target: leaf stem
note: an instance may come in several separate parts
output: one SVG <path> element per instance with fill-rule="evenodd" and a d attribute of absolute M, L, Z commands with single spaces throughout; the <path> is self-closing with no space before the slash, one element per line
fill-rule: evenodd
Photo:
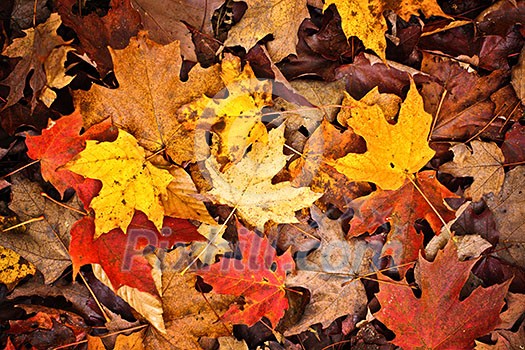
<path fill-rule="evenodd" d="M 85 212 L 72 207 L 58 201 L 57 201 L 45 193 L 43 192 L 41 192 L 41 196 L 49 200 L 58 205 L 67 209 L 78 213 L 84 216 L 86 216 L 89 214 Z"/>
<path fill-rule="evenodd" d="M 0 179 L 5 179 L 5 178 L 15 174 L 26 168 L 39 162 L 41 161 L 39 160 L 35 160 L 7 174 L 0 177 Z"/>
<path fill-rule="evenodd" d="M 30 219 L 23 222 L 2 230 L 2 232 L 7 232 L 14 229 L 24 225 L 27 224 L 44 220 L 44 215 L 40 216 L 39 217 Z"/>

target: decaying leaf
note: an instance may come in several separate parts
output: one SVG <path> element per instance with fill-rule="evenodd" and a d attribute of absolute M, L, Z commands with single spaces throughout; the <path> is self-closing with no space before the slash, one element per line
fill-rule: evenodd
<path fill-rule="evenodd" d="M 310 293 L 310 302 L 305 308 L 303 316 L 299 322 L 286 330 L 285 334 L 296 334 L 305 331 L 313 324 L 321 323 L 323 327 L 327 327 L 336 319 L 344 315 L 364 315 L 366 307 L 366 294 L 363 285 L 357 280 L 352 280 L 355 276 L 370 273 L 373 252 L 364 241 L 353 239 L 347 240 L 341 226 L 341 220 L 332 220 L 322 214 L 318 207 L 312 206 L 311 211 L 312 218 L 319 224 L 318 230 L 321 237 L 321 244 L 316 250 L 307 256 L 301 255 L 297 257 L 297 269 L 296 273 L 286 278 L 286 286 L 291 287 L 300 287 L 307 288 Z"/>
<path fill-rule="evenodd" d="M 157 168 L 146 160 L 145 151 L 138 144 L 136 139 L 121 129 L 115 142 L 106 142 L 86 141 L 86 149 L 81 152 L 66 165 L 66 169 L 90 178 L 98 179 L 103 183 L 102 188 L 97 197 L 92 200 L 91 207 L 95 210 L 96 238 L 103 234 L 115 228 L 121 228 L 125 232 L 132 219 L 135 210 L 143 211 L 159 230 L 161 230 L 164 211 L 161 201 L 161 196 L 167 196 L 167 186 L 173 179 L 172 175 L 166 170 Z"/>
<path fill-rule="evenodd" d="M 228 33 L 228 37 L 224 44 L 226 46 L 233 46 L 240 45 L 248 51 L 260 40 L 272 33 L 274 40 L 267 43 L 269 54 L 274 62 L 279 62 L 290 54 L 296 54 L 295 48 L 298 41 L 297 34 L 300 25 L 304 18 L 309 16 L 305 0 L 246 0 L 248 7 L 240 22 L 233 27 Z"/>
<path fill-rule="evenodd" d="M 70 238 L 69 233 L 72 225 L 81 215 L 62 206 L 57 205 L 41 196 L 42 190 L 39 185 L 15 174 L 12 178 L 12 200 L 9 208 L 16 213 L 21 221 L 33 219 L 43 216 L 43 220 L 27 224 L 27 231 L 23 234 L 8 232 L 0 233 L 0 245 L 13 250 L 35 265 L 44 276 L 46 284 L 56 280 L 71 263 L 67 248 Z M 66 204 L 78 210 L 83 207 L 76 197 L 72 197 Z"/>
<path fill-rule="evenodd" d="M 479 201 L 484 194 L 493 193 L 497 195 L 499 193 L 505 177 L 503 166 L 504 158 L 502 151 L 495 143 L 477 141 L 475 140 L 471 142 L 471 150 L 464 144 L 459 144 L 453 147 L 454 156 L 454 160 L 441 166 L 439 170 L 453 175 L 461 177 L 469 176 L 474 178 L 474 182 L 471 185 L 465 192 L 465 196 L 472 198 L 473 201 Z"/>
<path fill-rule="evenodd" d="M 213 187 L 208 193 L 217 202 L 237 208 L 240 215 L 251 224 L 263 230 L 266 221 L 272 220 L 277 223 L 285 223 L 298 222 L 294 212 L 310 205 L 322 195 L 314 192 L 305 187 L 294 188 L 289 182 L 281 182 L 273 185 L 271 179 L 285 166 L 288 156 L 283 155 L 284 135 L 284 124 L 278 128 L 270 131 L 268 135 L 268 143 L 257 140 L 253 143 L 251 151 L 240 161 L 227 169 L 223 174 L 220 170 L 221 166 L 212 156 L 205 161 L 205 166 L 208 171 Z"/>
<path fill-rule="evenodd" d="M 24 95 L 23 93 L 25 84 L 20 82 L 25 82 L 27 76 L 32 72 L 30 80 L 30 86 L 33 91 L 33 95 L 31 105 L 33 111 L 37 102 L 37 98 L 48 81 L 46 76 L 49 72 L 45 71 L 44 66 L 47 62 L 48 65 L 53 63 L 47 61 L 54 58 L 52 52 L 62 46 L 68 44 L 55 32 L 61 23 L 60 15 L 53 13 L 46 22 L 37 26 L 24 31 L 26 36 L 21 38 L 15 39 L 12 44 L 5 49 L 1 54 L 13 58 L 18 57 L 22 58 L 8 77 L 0 83 L 9 86 L 10 89 L 4 109 L 17 103 Z"/>
<path fill-rule="evenodd" d="M 493 212 L 497 228 L 500 234 L 498 246 L 496 254 L 501 256 L 511 263 L 521 266 L 525 266 L 525 197 L 523 194 L 523 185 L 525 182 L 525 166 L 519 166 L 507 172 L 503 186 L 499 195 L 490 194 L 486 197 L 486 201 L 489 208 Z"/>
<path fill-rule="evenodd" d="M 335 161 L 335 168 L 351 180 L 356 181 L 371 181 L 384 190 L 394 190 L 402 186 L 406 178 L 418 171 L 432 158 L 435 152 L 428 145 L 427 138 L 432 120 L 432 116 L 424 111 L 422 99 L 412 81 L 407 97 L 400 107 L 397 123 L 393 125 L 388 123 L 384 110 L 377 104 L 369 104 L 368 100 L 377 100 L 378 93 L 376 88 L 367 94 L 362 100 L 358 101 L 347 95 L 343 105 L 349 107 L 343 109 L 338 116 L 338 120 L 352 128 L 356 134 L 360 135 L 366 140 L 367 152 L 360 154 L 351 153 Z"/>
<path fill-rule="evenodd" d="M 239 249 L 242 256 L 241 260 L 230 258 L 223 258 L 218 262 L 197 272 L 203 278 L 205 282 L 211 284 L 215 293 L 243 296 L 245 303 L 242 307 L 234 305 L 222 316 L 223 320 L 239 324 L 253 325 L 263 317 L 267 317 L 275 328 L 289 306 L 285 294 L 285 281 L 286 273 L 294 270 L 295 264 L 289 250 L 279 257 L 266 238 L 262 238 L 238 223 L 237 228 L 239 239 Z"/>
<path fill-rule="evenodd" d="M 429 262 L 420 256 L 418 260 L 420 272 L 420 281 L 421 297 L 417 298 L 409 286 L 390 283 L 380 283 L 380 292 L 376 295 L 381 305 L 381 310 L 374 315 L 397 335 L 392 343 L 407 349 L 421 348 L 438 349 L 460 349 L 471 348 L 474 344 L 474 339 L 486 334 L 495 328 L 500 321 L 499 315 L 504 303 L 504 298 L 511 280 L 499 285 L 494 285 L 487 288 L 478 287 L 465 299 L 460 301 L 459 296 L 473 266 L 477 259 L 462 262 L 458 260 L 456 250 L 453 243 L 449 242 L 443 251 L 438 253 L 434 262 Z"/>

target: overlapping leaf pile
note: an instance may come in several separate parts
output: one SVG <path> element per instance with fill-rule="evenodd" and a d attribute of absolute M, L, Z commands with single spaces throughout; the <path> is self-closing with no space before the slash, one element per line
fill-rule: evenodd
<path fill-rule="evenodd" d="M 66 281 L 70 264 L 73 278 L 91 285 L 98 304 L 85 292 L 86 303 L 66 293 L 65 298 L 80 309 L 57 320 L 57 310 L 26 304 L 24 312 L 38 315 L 31 326 L 26 320 L 9 320 L 0 342 L 10 348 L 56 346 L 86 340 L 92 348 L 255 348 L 265 342 L 273 349 L 320 349 L 335 344 L 406 349 L 495 348 L 522 346 L 525 280 L 523 189 L 525 181 L 524 127 L 520 122 L 524 105 L 524 2 L 459 3 L 368 1 L 259 1 L 167 2 L 168 10 L 162 12 L 153 1 L 112 1 L 106 6 L 60 0 L 49 4 L 53 14 L 34 13 L 37 24 L 5 46 L 3 56 L 21 59 L 2 72 L 5 98 L 0 116 L 6 139 L 0 147 L 0 161 L 18 159 L 3 175 L 33 159 L 40 164 L 0 180 L 0 191 L 11 194 L 8 211 L 0 208 L 2 232 L 0 244 L 14 273 L 0 277 L 14 295 L 33 296 L 15 285 L 38 268 L 46 284 Z M 134 328 L 133 317 L 149 329 L 112 339 L 90 330 L 87 324 L 115 331 Z M 30 327 L 49 333 L 52 340 L 40 340 Z"/>

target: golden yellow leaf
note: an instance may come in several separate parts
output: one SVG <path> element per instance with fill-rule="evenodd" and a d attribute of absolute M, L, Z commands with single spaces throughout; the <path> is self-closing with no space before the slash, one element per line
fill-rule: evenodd
<path fill-rule="evenodd" d="M 367 151 L 362 154 L 350 153 L 343 157 L 336 160 L 335 168 L 350 179 L 354 181 L 371 181 L 384 190 L 395 190 L 402 186 L 406 177 L 420 170 L 433 156 L 435 152 L 428 146 L 427 138 L 432 120 L 432 116 L 424 111 L 422 98 L 417 91 L 415 85 L 412 80 L 410 89 L 404 102 L 400 107 L 398 120 L 395 125 L 388 123 L 382 108 L 376 104 L 370 104 L 363 102 L 371 99 L 370 94 L 378 94 L 377 87 L 359 101 L 354 100 L 351 96 L 347 95 L 343 104 L 351 108 L 343 108 L 338 117 L 340 122 L 352 128 L 356 134 L 360 135 L 365 139 L 367 146 Z"/>
<path fill-rule="evenodd" d="M 87 177 L 100 180 L 103 185 L 99 195 L 92 200 L 91 206 L 95 211 L 96 238 L 114 228 L 120 227 L 124 233 L 132 219 L 135 209 L 144 212 L 160 231 L 164 215 L 164 209 L 161 203 L 161 195 L 167 195 L 166 187 L 173 180 L 173 176 L 167 171 L 156 167 L 146 160 L 144 151 L 133 136 L 120 129 L 118 137 L 114 142 L 100 142 L 88 140 L 86 144 L 86 149 L 79 154 L 65 166 L 71 171 Z"/>
<path fill-rule="evenodd" d="M 418 16 L 421 10 L 426 17 L 435 16 L 450 17 L 443 12 L 435 0 L 423 1 L 416 0 L 398 1 L 392 1 L 372 0 L 368 1 L 354 0 L 325 0 L 324 10 L 334 3 L 341 17 L 343 31 L 347 37 L 356 36 L 362 41 L 366 48 L 374 50 L 376 54 L 384 60 L 386 60 L 385 54 L 386 44 L 385 33 L 387 29 L 386 21 L 383 15 L 384 11 L 389 10 L 393 11 L 404 20 L 408 21 L 412 14 Z"/>
<path fill-rule="evenodd" d="M 94 84 L 89 91 L 75 91 L 75 103 L 83 115 L 86 127 L 96 124 L 109 116 L 117 126 L 135 136 L 141 146 L 150 151 L 157 151 L 165 147 L 167 154 L 178 164 L 194 159 L 195 154 L 193 141 L 196 121 L 200 114 L 185 115 L 180 108 L 206 94 L 212 96 L 223 87 L 219 74 L 219 66 L 217 65 L 204 69 L 197 65 L 190 71 L 188 81 L 182 82 L 179 77 L 182 62 L 178 40 L 164 47 L 148 39 L 145 32 L 141 32 L 136 38 L 131 38 L 129 46 L 122 50 L 110 50 L 113 59 L 115 74 L 119 84 L 118 89 L 110 89 Z"/>
<path fill-rule="evenodd" d="M 240 22 L 235 25 L 228 33 L 228 37 L 224 44 L 226 46 L 242 46 L 247 51 L 253 47 L 258 41 L 272 33 L 274 39 L 267 44 L 269 54 L 274 62 L 279 62 L 290 54 L 296 54 L 295 48 L 298 41 L 298 30 L 304 18 L 310 17 L 309 16 L 305 0 L 245 0 L 248 7 Z"/>
<path fill-rule="evenodd" d="M 263 140 L 257 140 L 253 143 L 251 151 L 239 162 L 228 168 L 223 174 L 220 170 L 220 165 L 212 156 L 205 161 L 205 166 L 209 173 L 213 188 L 209 193 L 216 202 L 237 208 L 239 213 L 246 221 L 262 230 L 266 222 L 272 220 L 277 223 L 294 223 L 299 221 L 295 218 L 295 211 L 311 206 L 322 194 L 313 192 L 307 187 L 294 188 L 289 182 L 282 182 L 272 185 L 272 179 L 286 164 L 288 157 L 283 152 L 284 139 L 284 124 L 268 133 L 268 144 Z"/>
<path fill-rule="evenodd" d="M 261 120 L 261 108 L 271 104 L 272 84 L 266 80 L 258 80 L 248 62 L 242 70 L 240 58 L 230 55 L 226 55 L 221 64 L 220 75 L 228 93 L 225 99 L 211 99 L 205 96 L 191 104 L 187 105 L 185 111 L 187 115 L 199 115 L 200 117 L 197 127 L 201 133 L 196 136 L 198 140 L 196 146 L 207 145 L 202 131 L 210 130 L 218 136 L 218 142 L 213 145 L 212 151 L 222 164 L 238 162 L 243 156 L 248 146 L 255 140 L 266 135 L 266 129 Z M 206 152 L 196 147 L 196 153 L 203 154 Z"/>

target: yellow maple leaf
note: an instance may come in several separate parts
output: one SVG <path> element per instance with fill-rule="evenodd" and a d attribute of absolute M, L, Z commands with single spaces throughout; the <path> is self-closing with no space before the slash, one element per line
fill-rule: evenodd
<path fill-rule="evenodd" d="M 103 185 L 99 195 L 92 200 L 91 205 L 96 214 L 95 223 L 96 229 L 95 238 L 115 228 L 121 228 L 124 233 L 132 219 L 135 209 L 144 212 L 160 231 L 164 215 L 164 209 L 161 203 L 161 196 L 167 196 L 167 185 L 173 180 L 173 176 L 167 171 L 156 167 L 146 160 L 144 149 L 139 146 L 137 141 L 132 135 L 120 129 L 118 137 L 114 142 L 100 142 L 88 140 L 85 149 L 66 165 L 66 168 L 74 172 L 87 177 L 100 180 Z"/>
<path fill-rule="evenodd" d="M 196 114 L 200 116 L 197 128 L 205 131 L 210 130 L 218 136 L 218 142 L 213 144 L 212 151 L 222 164 L 238 162 L 243 156 L 247 148 L 253 141 L 266 135 L 266 129 L 261 120 L 262 115 L 261 111 L 263 107 L 271 104 L 272 86 L 270 81 L 257 79 L 248 62 L 242 70 L 240 58 L 230 55 L 226 55 L 221 64 L 220 75 L 228 91 L 227 97 L 223 99 L 211 99 L 205 96 L 189 105 L 186 111 L 188 115 Z M 197 137 L 201 141 L 196 143 L 207 146 L 204 132 Z M 197 152 L 205 153 L 196 148 Z"/>
<path fill-rule="evenodd" d="M 336 160 L 334 165 L 337 170 L 353 181 L 371 181 L 384 190 L 395 190 L 402 186 L 406 177 L 420 170 L 433 156 L 435 152 L 428 146 L 427 138 L 433 117 L 424 110 L 422 97 L 418 93 L 413 81 L 411 81 L 410 89 L 404 102 L 400 107 L 398 120 L 395 125 L 388 123 L 385 117 L 385 113 L 379 105 L 366 103 L 370 100 L 378 100 L 369 96 L 378 94 L 377 87 L 370 92 L 361 100 L 356 102 L 348 93 L 343 104 L 351 108 L 344 108 L 338 116 L 339 120 L 353 129 L 356 134 L 360 135 L 365 139 L 367 146 L 367 152 L 360 154 L 350 153 L 343 157 Z"/>
<path fill-rule="evenodd" d="M 435 0 L 431 0 L 423 2 L 414 0 L 402 1 L 391 1 L 387 2 L 379 0 L 362 1 L 360 0 L 325 0 L 324 10 L 334 3 L 341 17 L 343 31 L 347 37 L 355 36 L 362 40 L 365 47 L 374 50 L 379 57 L 386 61 L 385 53 L 386 45 L 385 33 L 388 28 L 383 13 L 387 10 L 393 11 L 407 22 L 411 15 L 418 15 L 421 10 L 425 16 L 439 16 L 451 18 L 443 12 Z"/>
<path fill-rule="evenodd" d="M 268 133 L 268 142 L 258 140 L 253 143 L 251 151 L 239 162 L 228 168 L 223 174 L 220 170 L 220 165 L 212 156 L 205 161 L 205 166 L 209 173 L 213 188 L 209 193 L 215 202 L 236 207 L 239 213 L 246 221 L 262 230 L 266 222 L 272 220 L 277 223 L 294 223 L 299 221 L 295 218 L 295 211 L 311 206 L 322 194 L 313 192 L 307 187 L 294 187 L 288 182 L 283 182 L 272 184 L 272 179 L 285 165 L 289 157 L 282 153 L 284 141 L 284 124 Z"/>

